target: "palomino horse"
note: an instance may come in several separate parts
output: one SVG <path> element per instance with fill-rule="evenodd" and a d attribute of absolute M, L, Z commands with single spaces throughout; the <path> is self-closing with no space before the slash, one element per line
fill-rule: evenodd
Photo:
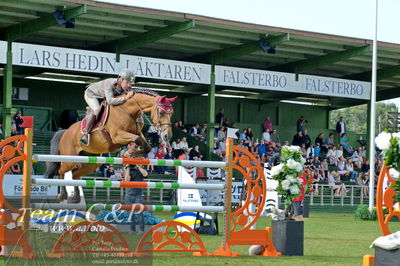
<path fill-rule="evenodd" d="M 147 89 L 134 89 L 135 93 L 133 97 L 122 104 L 117 106 L 110 106 L 107 120 L 104 125 L 104 129 L 108 132 L 108 134 L 103 130 L 98 130 L 91 133 L 90 138 L 90 144 L 87 146 L 80 144 L 80 139 L 82 135 L 81 128 L 81 121 L 75 123 L 66 130 L 61 130 L 55 133 L 51 141 L 51 154 L 58 155 L 98 155 L 103 153 L 116 152 L 123 146 L 133 141 L 144 149 L 136 151 L 135 155 L 142 155 L 147 154 L 150 150 L 150 146 L 145 139 L 141 131 L 143 127 L 143 113 L 151 112 L 151 123 L 157 130 L 162 140 L 166 142 L 172 137 L 171 118 L 173 112 L 172 103 L 178 97 L 170 98 L 170 99 L 165 96 L 160 96 L 156 93 Z M 78 179 L 82 176 L 92 172 L 100 166 L 98 164 L 59 163 L 51 162 L 47 165 L 45 176 L 52 178 L 57 174 L 60 179 L 64 179 L 64 174 L 69 171 L 72 171 L 73 179 Z M 74 187 L 74 196 L 68 200 L 72 203 L 80 203 L 79 187 Z M 57 200 L 61 201 L 69 198 L 65 187 L 61 187 Z"/>

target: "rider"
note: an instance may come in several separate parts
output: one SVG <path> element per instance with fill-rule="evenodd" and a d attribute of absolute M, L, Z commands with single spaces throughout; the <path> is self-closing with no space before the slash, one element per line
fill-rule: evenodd
<path fill-rule="evenodd" d="M 91 109 L 90 113 L 87 116 L 87 121 L 84 133 L 80 140 L 81 144 L 85 145 L 89 145 L 89 135 L 94 125 L 101 108 L 100 109 L 99 99 L 103 99 L 105 98 L 108 105 L 119 105 L 134 96 L 134 92 L 132 91 L 127 92 L 125 96 L 116 98 L 115 96 L 123 94 L 127 90 L 132 88 L 131 83 L 134 83 L 135 79 L 135 75 L 132 71 L 128 69 L 123 69 L 120 73 L 117 78 L 109 78 L 89 85 L 85 91 L 84 96 L 86 102 Z"/>

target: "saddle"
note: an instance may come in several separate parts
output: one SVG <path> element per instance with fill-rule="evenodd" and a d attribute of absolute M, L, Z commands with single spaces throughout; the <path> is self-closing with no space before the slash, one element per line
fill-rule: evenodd
<path fill-rule="evenodd" d="M 109 106 L 104 99 L 101 103 L 100 108 L 101 108 L 96 122 L 91 132 L 97 131 L 103 129 L 108 117 L 109 110 Z M 87 122 L 87 118 L 86 116 L 82 119 L 81 124 L 81 133 L 84 134 L 85 132 Z"/>

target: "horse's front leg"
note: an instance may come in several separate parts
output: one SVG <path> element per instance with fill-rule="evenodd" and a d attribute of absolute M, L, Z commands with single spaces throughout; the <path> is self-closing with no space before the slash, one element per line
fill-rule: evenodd
<path fill-rule="evenodd" d="M 140 146 L 144 149 L 143 150 L 135 151 L 134 155 L 135 157 L 139 156 L 143 156 L 149 153 L 151 149 L 151 147 L 146 140 L 142 132 L 141 133 L 140 131 L 139 136 L 142 142 Z"/>

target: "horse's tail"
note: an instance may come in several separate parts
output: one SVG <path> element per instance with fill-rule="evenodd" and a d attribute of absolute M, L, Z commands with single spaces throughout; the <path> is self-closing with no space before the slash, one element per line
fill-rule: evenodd
<path fill-rule="evenodd" d="M 66 130 L 65 128 L 64 130 L 60 130 L 55 133 L 51 140 L 50 150 L 50 154 L 53 155 L 59 155 L 59 145 L 61 138 L 65 132 Z M 58 173 L 58 170 L 60 166 L 60 162 L 47 162 L 47 166 L 45 174 L 44 173 L 45 178 L 53 179 Z"/>

